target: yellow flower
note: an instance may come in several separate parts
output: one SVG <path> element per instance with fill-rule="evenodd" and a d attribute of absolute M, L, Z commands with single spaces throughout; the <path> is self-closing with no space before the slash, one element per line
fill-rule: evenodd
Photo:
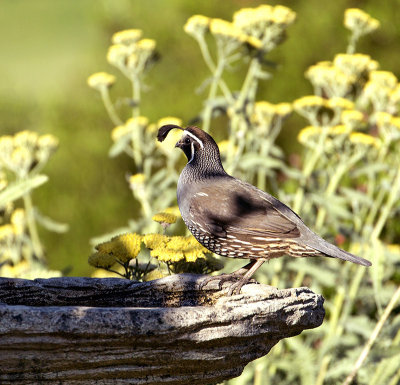
<path fill-rule="evenodd" d="M 326 107 L 327 101 L 323 98 L 319 96 L 311 95 L 309 96 L 305 96 L 298 99 L 294 101 L 294 108 L 297 110 L 306 108 L 311 107 Z"/>
<path fill-rule="evenodd" d="M 343 110 L 341 114 L 341 120 L 344 124 L 352 129 L 353 129 L 362 123 L 363 123 L 364 119 L 364 114 L 357 110 Z"/>
<path fill-rule="evenodd" d="M 164 125 L 171 124 L 175 125 L 182 126 L 182 120 L 176 117 L 168 116 L 169 117 L 165 117 L 158 120 L 157 125 L 159 127 L 163 126 Z"/>
<path fill-rule="evenodd" d="M 248 38 L 242 33 L 240 29 L 236 27 L 233 23 L 220 19 L 211 19 L 210 26 L 210 31 L 214 36 L 219 37 L 225 38 L 239 42 L 244 42 Z"/>
<path fill-rule="evenodd" d="M 308 118 L 312 117 L 315 118 L 319 111 L 327 106 L 327 100 L 319 96 L 312 95 L 310 96 L 305 96 L 298 99 L 294 101 L 293 106 L 296 112 L 305 117 Z"/>
<path fill-rule="evenodd" d="M 314 137 L 319 136 L 322 132 L 322 131 L 321 127 L 311 126 L 307 126 L 300 131 L 297 138 L 300 143 L 304 145 L 308 145 L 309 140 L 313 139 Z"/>
<path fill-rule="evenodd" d="M 37 144 L 36 157 L 39 163 L 42 162 L 46 162 L 53 153 L 57 150 L 59 142 L 57 138 L 50 134 L 46 134 L 48 135 L 43 135 L 39 137 Z"/>
<path fill-rule="evenodd" d="M 58 139 L 54 136 L 50 134 L 46 134 L 39 137 L 38 142 L 38 147 L 45 149 L 51 153 L 53 153 L 58 147 L 59 143 Z"/>
<path fill-rule="evenodd" d="M 112 43 L 115 44 L 119 44 L 130 45 L 135 43 L 140 39 L 142 35 L 142 31 L 138 29 L 127 29 L 129 30 L 125 30 L 114 33 L 112 37 Z"/>
<path fill-rule="evenodd" d="M 110 268 L 116 263 L 116 259 L 114 255 L 108 253 L 96 252 L 89 257 L 88 262 L 90 265 L 95 267 L 102 268 L 106 268 L 104 269 Z"/>
<path fill-rule="evenodd" d="M 258 39 L 259 43 L 257 43 L 256 48 L 269 51 L 284 40 L 285 36 L 285 31 L 288 26 L 294 22 L 296 15 L 291 9 L 280 5 L 273 7 L 269 5 L 261 5 L 255 8 L 243 8 L 233 14 L 233 24 L 249 36 Z"/>
<path fill-rule="evenodd" d="M 391 125 L 395 127 L 398 130 L 400 130 L 400 117 L 392 117 L 391 122 L 390 120 Z"/>
<path fill-rule="evenodd" d="M 144 280 L 146 281 L 150 281 L 162 278 L 168 275 L 167 273 L 162 271 L 158 269 L 154 269 L 145 275 Z"/>
<path fill-rule="evenodd" d="M 344 125 L 335 125 L 337 126 L 329 127 L 328 132 L 329 134 L 334 136 L 348 134 L 350 130 L 349 127 L 348 127 Z"/>
<path fill-rule="evenodd" d="M 178 206 L 172 206 L 174 207 L 169 207 L 164 210 L 163 212 L 172 214 L 176 216 L 177 217 L 181 217 L 181 214 Z"/>
<path fill-rule="evenodd" d="M 25 227 L 26 221 L 25 214 L 25 210 L 21 208 L 17 208 L 19 209 L 14 210 L 11 216 L 10 221 L 13 228 L 13 232 L 17 235 L 19 235 L 23 234 Z"/>
<path fill-rule="evenodd" d="M 201 15 L 195 15 L 189 18 L 184 26 L 184 30 L 186 33 L 195 37 L 204 35 L 209 29 L 210 22 L 211 18 Z"/>
<path fill-rule="evenodd" d="M 373 146 L 377 148 L 379 148 L 380 144 L 380 140 L 377 138 L 370 135 L 365 134 L 358 132 L 354 132 L 356 133 L 351 133 L 349 138 L 351 143 L 355 144 L 359 144 L 367 146 Z"/>
<path fill-rule="evenodd" d="M 153 249 L 163 247 L 165 246 L 168 240 L 168 237 L 164 235 L 158 234 L 147 234 L 143 236 L 143 242 L 148 249 Z"/>
<path fill-rule="evenodd" d="M 174 214 L 170 213 L 162 212 L 155 214 L 152 218 L 152 220 L 162 224 L 172 224 L 176 222 L 177 218 Z"/>
<path fill-rule="evenodd" d="M 333 97 L 327 100 L 327 107 L 333 109 L 350 110 L 354 108 L 354 103 L 348 99 L 340 97 Z"/>
<path fill-rule="evenodd" d="M 204 253 L 210 252 L 200 244 L 198 242 L 193 236 L 183 237 L 185 236 L 174 236 L 169 238 L 168 237 L 164 238 L 163 242 L 159 242 L 156 247 L 155 246 L 151 252 L 151 256 L 161 261 L 168 262 L 178 262 L 184 259 L 188 262 L 193 262 L 199 258 L 205 258 Z M 165 238 L 167 241 L 165 242 Z"/>
<path fill-rule="evenodd" d="M 13 138 L 14 146 L 18 146 L 23 147 L 27 149 L 32 149 L 36 147 L 39 136 L 36 132 L 26 130 L 22 131 L 21 131 L 14 135 L 14 140 Z"/>
<path fill-rule="evenodd" d="M 345 74 L 351 77 L 358 78 L 366 73 L 377 69 L 378 63 L 371 59 L 369 55 L 367 55 L 356 53 L 358 54 L 337 54 L 334 59 L 333 64 L 338 68 Z"/>
<path fill-rule="evenodd" d="M 14 230 L 12 225 L 8 224 L 0 226 L 0 242 L 8 243 L 11 242 L 14 236 Z"/>
<path fill-rule="evenodd" d="M 144 51 L 154 51 L 154 50 L 156 46 L 156 41 L 152 39 L 141 39 L 137 44 L 137 49 Z"/>
<path fill-rule="evenodd" d="M 183 252 L 176 250 L 168 249 L 170 248 L 160 247 L 162 248 L 158 248 L 151 250 L 150 254 L 151 256 L 152 257 L 164 262 L 178 262 L 184 259 L 184 255 Z"/>
<path fill-rule="evenodd" d="M 260 124 L 265 123 L 263 124 L 269 125 L 274 117 L 278 117 L 283 118 L 287 117 L 292 111 L 292 107 L 290 103 L 285 103 L 273 104 L 266 101 L 262 101 L 255 103 L 253 115 L 252 114 L 252 119 L 256 124 Z"/>
<path fill-rule="evenodd" d="M 305 72 L 305 77 L 309 79 L 313 86 L 324 90 L 326 94 L 330 97 L 338 96 L 342 96 L 346 94 L 354 81 L 354 77 L 349 76 L 339 69 L 328 62 L 325 61 L 312 66 Z"/>
<path fill-rule="evenodd" d="M 149 123 L 149 121 L 147 117 L 143 116 L 139 116 L 137 117 L 133 117 L 127 120 L 126 124 L 129 128 L 130 125 L 132 128 L 140 127 L 141 128 L 145 128 Z"/>
<path fill-rule="evenodd" d="M 344 23 L 345 27 L 352 31 L 354 33 L 358 35 L 362 35 L 367 34 L 377 29 L 380 25 L 379 21 L 373 18 L 368 14 L 360 9 L 354 8 L 349 8 L 351 9 L 346 9 L 344 19 Z"/>
<path fill-rule="evenodd" d="M 291 114 L 293 109 L 290 103 L 279 103 L 275 105 L 275 113 L 279 116 L 283 118 L 286 117 Z"/>
<path fill-rule="evenodd" d="M 400 84 L 398 84 L 394 89 L 394 90 L 390 92 L 390 100 L 392 104 L 397 105 L 400 103 Z"/>
<path fill-rule="evenodd" d="M 107 60 L 110 64 L 120 68 L 125 66 L 127 58 L 131 54 L 131 50 L 126 46 L 122 44 L 115 44 L 111 46 L 110 46 L 107 53 Z"/>
<path fill-rule="evenodd" d="M 114 75 L 109 74 L 105 72 L 99 72 L 94 74 L 93 74 L 88 78 L 87 82 L 90 87 L 95 89 L 99 91 L 110 87 L 115 83 L 116 79 Z"/>
<path fill-rule="evenodd" d="M 24 174 L 28 173 L 33 163 L 33 155 L 31 151 L 30 151 L 25 147 L 19 147 L 15 148 L 11 155 L 11 165 L 10 165 L 15 172 L 19 173 Z"/>
<path fill-rule="evenodd" d="M 113 237 L 110 241 L 99 245 L 95 248 L 101 253 L 106 253 L 114 255 L 117 259 L 123 263 L 125 263 L 132 259 L 136 258 L 140 251 L 141 245 L 142 236 L 135 233 L 128 233 Z"/>
<path fill-rule="evenodd" d="M 11 153 L 14 148 L 14 141 L 12 136 L 8 135 L 5 135 L 0 137 L 0 157 L 4 156 L 6 154 L 11 154 Z"/>
<path fill-rule="evenodd" d="M 218 145 L 220 152 L 222 156 L 226 156 L 229 152 L 229 151 L 233 151 L 235 154 L 237 151 L 237 146 L 233 145 L 229 140 L 224 140 L 220 142 L 219 141 Z"/>
<path fill-rule="evenodd" d="M 276 5 L 273 9 L 273 11 L 271 17 L 271 21 L 277 24 L 289 25 L 293 23 L 295 21 L 296 17 L 296 13 L 291 10 L 290 8 L 280 5 Z"/>
<path fill-rule="evenodd" d="M 119 125 L 121 126 L 117 126 L 112 130 L 111 135 L 111 137 L 114 142 L 116 142 L 123 137 L 127 135 L 132 133 L 132 128 L 131 126 L 123 125 Z"/>
<path fill-rule="evenodd" d="M 377 125 L 381 127 L 382 126 L 389 125 L 393 117 L 392 115 L 386 112 L 378 111 L 379 112 L 374 113 L 373 117 Z"/>
<path fill-rule="evenodd" d="M 372 71 L 371 70 L 369 79 L 376 84 L 381 87 L 386 87 L 392 90 L 395 89 L 398 83 L 396 76 L 391 72 L 389 71 Z"/>
<path fill-rule="evenodd" d="M 130 188 L 133 190 L 137 188 L 140 188 L 144 186 L 146 179 L 145 175 L 141 173 L 139 173 L 131 176 L 130 176 L 129 180 Z"/>

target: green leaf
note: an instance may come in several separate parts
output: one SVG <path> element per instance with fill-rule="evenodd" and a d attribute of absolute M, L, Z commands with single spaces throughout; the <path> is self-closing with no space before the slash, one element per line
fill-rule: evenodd
<path fill-rule="evenodd" d="M 345 187 L 341 187 L 340 190 L 350 201 L 356 201 L 361 204 L 361 203 L 367 205 L 368 207 L 372 206 L 373 202 L 373 200 L 366 194 L 360 191 L 358 191 L 354 189 Z"/>
<path fill-rule="evenodd" d="M 54 220 L 49 217 L 43 215 L 36 209 L 35 208 L 34 214 L 36 219 L 38 223 L 48 230 L 53 232 L 60 233 L 64 233 L 68 231 L 69 229 L 69 225 L 67 224 L 61 223 Z"/>
<path fill-rule="evenodd" d="M 318 206 L 323 206 L 327 210 L 330 215 L 343 219 L 352 219 L 352 213 L 347 209 L 344 197 L 334 196 L 330 196 L 328 200 L 324 195 L 310 194 L 311 200 Z"/>
<path fill-rule="evenodd" d="M 252 169 L 257 167 L 261 167 L 265 169 L 281 168 L 283 164 L 284 163 L 280 160 L 269 157 L 261 157 L 257 154 L 254 154 L 250 153 L 245 155 L 244 155 L 240 161 L 240 164 L 241 168 L 246 170 L 248 169 Z"/>
<path fill-rule="evenodd" d="M 126 148 L 127 148 L 132 137 L 131 138 L 131 133 L 127 133 L 129 134 L 124 135 L 115 142 L 110 149 L 108 155 L 112 158 L 117 156 L 124 152 Z"/>
<path fill-rule="evenodd" d="M 26 179 L 17 181 L 9 184 L 4 190 L 0 192 L 0 206 L 3 206 L 9 202 L 15 201 L 23 196 L 33 189 L 40 186 L 48 181 L 48 177 L 45 175 L 37 175 L 26 178 Z"/>

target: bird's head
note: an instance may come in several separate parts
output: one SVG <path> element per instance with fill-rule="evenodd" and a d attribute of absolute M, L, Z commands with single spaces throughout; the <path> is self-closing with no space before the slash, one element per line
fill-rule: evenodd
<path fill-rule="evenodd" d="M 182 136 L 175 146 L 181 149 L 185 154 L 188 160 L 188 165 L 194 166 L 204 171 L 218 170 L 222 169 L 223 170 L 218 146 L 212 137 L 201 129 L 195 126 L 190 126 L 185 129 L 176 125 L 165 125 L 159 128 L 157 139 L 161 142 L 165 139 L 170 131 L 175 128 L 183 131 Z"/>

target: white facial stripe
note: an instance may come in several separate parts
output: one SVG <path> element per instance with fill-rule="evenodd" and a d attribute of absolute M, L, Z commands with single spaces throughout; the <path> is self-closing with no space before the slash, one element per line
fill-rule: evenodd
<path fill-rule="evenodd" d="M 193 134 L 186 130 L 184 132 L 198 142 L 202 149 L 203 147 L 204 149 L 204 146 L 201 140 L 198 138 Z M 192 153 L 193 155 L 193 150 Z"/>
<path fill-rule="evenodd" d="M 193 142 L 191 142 L 191 158 L 188 163 L 190 163 L 194 158 L 195 151 Z"/>

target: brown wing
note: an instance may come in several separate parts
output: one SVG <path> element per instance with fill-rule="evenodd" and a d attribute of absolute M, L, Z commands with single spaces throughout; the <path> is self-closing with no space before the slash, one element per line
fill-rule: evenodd
<path fill-rule="evenodd" d="M 230 178 L 222 181 L 216 186 L 203 185 L 198 193 L 191 198 L 189 211 L 204 229 L 215 236 L 224 237 L 231 233 L 244 236 L 249 235 L 270 238 L 296 238 L 300 236 L 300 232 L 296 223 L 299 218 L 285 205 L 271 196 L 243 182 Z M 292 221 L 290 216 L 294 217 Z"/>

